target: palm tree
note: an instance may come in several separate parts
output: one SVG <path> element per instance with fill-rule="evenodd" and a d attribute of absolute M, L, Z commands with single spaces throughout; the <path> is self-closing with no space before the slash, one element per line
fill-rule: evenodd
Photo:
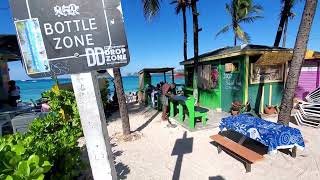
<path fill-rule="evenodd" d="M 120 114 L 122 121 L 122 125 L 123 135 L 127 136 L 128 135 L 131 133 L 130 129 L 130 125 L 128 112 L 125 95 L 123 88 L 123 84 L 122 79 L 120 68 L 113 68 L 115 90 L 117 94 L 118 101 Z"/>
<path fill-rule="evenodd" d="M 194 42 L 194 65 L 193 84 L 193 95 L 195 99 L 195 103 L 198 105 L 199 100 L 198 99 L 198 66 L 199 56 L 198 58 L 199 50 L 199 45 L 198 34 L 200 30 L 198 26 L 198 18 L 199 14 L 197 10 L 197 1 L 199 0 L 191 0 L 191 6 L 193 18 L 193 24 Z"/>
<path fill-rule="evenodd" d="M 293 18 L 295 15 L 292 11 L 293 6 L 294 6 L 296 1 L 294 0 L 281 0 L 281 2 L 283 5 L 282 10 L 281 8 L 280 18 L 281 16 L 280 20 L 276 36 L 274 44 L 275 47 L 279 47 L 279 46 L 281 39 L 282 33 L 283 35 L 283 47 L 285 47 L 286 41 L 286 34 L 288 23 L 289 18 Z"/>
<path fill-rule="evenodd" d="M 228 32 L 230 28 L 232 28 L 234 35 L 234 46 L 238 45 L 237 44 L 237 39 L 238 39 L 246 43 L 250 42 L 250 36 L 240 27 L 241 23 L 252 23 L 258 19 L 262 18 L 263 17 L 255 14 L 262 12 L 263 8 L 259 5 L 253 5 L 252 1 L 250 0 L 232 0 L 231 4 L 226 4 L 226 9 L 227 13 L 231 16 L 231 23 L 223 27 L 216 35 L 217 36 L 224 33 Z"/>
<path fill-rule="evenodd" d="M 299 78 L 302 65 L 307 48 L 308 41 L 311 28 L 316 10 L 317 6 L 317 0 L 306 0 L 305 6 L 299 28 L 294 48 L 293 57 L 287 79 L 284 93 L 281 104 L 278 122 L 282 124 L 289 125 L 290 117 L 293 106 L 293 100 L 296 87 L 298 83 Z"/>
<path fill-rule="evenodd" d="M 186 11 L 190 3 L 189 4 L 189 0 L 174 0 L 170 3 L 176 5 L 175 10 L 176 10 L 176 14 L 180 14 L 178 13 L 182 12 L 183 20 L 183 24 L 184 40 L 184 61 L 187 61 L 187 24 Z"/>
<path fill-rule="evenodd" d="M 143 9 L 144 15 L 147 20 L 151 20 L 150 19 L 158 14 L 160 9 L 160 1 L 162 0 L 142 0 Z"/>

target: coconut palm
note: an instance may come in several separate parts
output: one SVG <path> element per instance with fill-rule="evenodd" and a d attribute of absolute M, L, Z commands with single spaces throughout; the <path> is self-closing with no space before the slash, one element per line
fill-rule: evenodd
<path fill-rule="evenodd" d="M 232 28 L 234 35 L 234 46 L 238 45 L 237 44 L 237 39 L 238 39 L 246 43 L 250 42 L 250 36 L 244 31 L 240 25 L 243 23 L 252 23 L 258 19 L 262 18 L 262 16 L 257 15 L 255 15 L 261 13 L 263 9 L 260 5 L 257 5 L 253 4 L 251 0 L 232 0 L 231 4 L 226 4 L 226 9 L 227 13 L 231 16 L 231 23 L 223 27 L 216 35 L 216 36 L 220 36 L 219 35 L 227 32 Z"/>
<path fill-rule="evenodd" d="M 286 41 L 286 35 L 288 23 L 289 18 L 293 18 L 295 15 L 292 11 L 293 8 L 296 2 L 296 0 L 281 0 L 282 7 L 281 9 L 280 18 L 281 16 L 280 20 L 276 36 L 274 44 L 275 47 L 279 47 L 279 46 L 281 39 L 283 33 L 283 47 L 285 47 Z"/>
<path fill-rule="evenodd" d="M 149 20 L 153 17 L 155 16 L 159 13 L 160 7 L 160 1 L 162 0 L 142 0 L 143 10 L 145 18 Z"/>
<path fill-rule="evenodd" d="M 281 104 L 278 122 L 289 126 L 290 117 L 293 106 L 293 100 L 295 92 L 298 82 L 302 65 L 307 48 L 308 41 L 311 28 L 316 10 L 317 6 L 317 0 L 306 0 L 304 9 L 297 36 L 295 44 L 293 53 L 293 57 L 287 79 L 284 93 Z"/>
<path fill-rule="evenodd" d="M 183 22 L 184 41 L 184 61 L 187 61 L 187 22 L 186 11 L 189 6 L 189 0 L 174 0 L 170 3 L 175 5 L 176 14 L 180 14 L 180 12 L 182 12 Z"/>
<path fill-rule="evenodd" d="M 193 22 L 194 46 L 194 65 L 193 84 L 193 95 L 195 99 L 195 104 L 198 105 L 199 99 L 198 101 L 199 96 L 198 91 L 198 66 L 199 56 L 198 58 L 199 52 L 199 45 L 198 34 L 200 30 L 198 26 L 198 18 L 199 14 L 197 8 L 197 4 L 198 0 L 191 0 L 191 6 L 193 18 Z"/>

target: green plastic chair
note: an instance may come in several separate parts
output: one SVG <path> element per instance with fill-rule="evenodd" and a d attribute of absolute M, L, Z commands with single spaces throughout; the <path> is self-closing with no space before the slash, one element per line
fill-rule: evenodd
<path fill-rule="evenodd" d="M 189 97 L 186 101 L 185 103 L 188 111 L 189 123 L 189 127 L 190 129 L 194 129 L 195 127 L 195 119 L 197 118 L 201 118 L 201 119 L 203 126 L 206 126 L 207 116 L 207 114 L 208 110 L 204 108 L 200 107 L 194 106 L 195 102 L 195 98 L 193 97 Z"/>

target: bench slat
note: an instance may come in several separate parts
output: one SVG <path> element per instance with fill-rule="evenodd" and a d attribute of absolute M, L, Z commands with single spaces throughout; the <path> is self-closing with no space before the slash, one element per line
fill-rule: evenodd
<path fill-rule="evenodd" d="M 219 134 L 211 136 L 210 137 L 211 139 L 219 144 L 224 147 L 238 155 L 252 163 L 263 159 L 264 157 L 261 155 L 239 144 Z"/>

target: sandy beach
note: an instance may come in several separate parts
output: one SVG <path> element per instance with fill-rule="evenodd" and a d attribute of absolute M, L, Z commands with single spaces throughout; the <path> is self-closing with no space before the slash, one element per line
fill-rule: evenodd
<path fill-rule="evenodd" d="M 174 128 L 167 127 L 167 123 L 161 121 L 161 113 L 147 107 L 143 107 L 136 104 L 129 106 L 130 116 L 131 130 L 136 133 L 141 135 L 140 139 L 129 142 L 120 141 L 117 137 L 122 133 L 121 122 L 118 112 L 109 118 L 108 128 L 111 139 L 113 152 L 115 159 L 117 172 L 120 179 L 137 179 L 142 180 L 146 179 L 151 180 L 156 179 L 161 180 L 174 179 L 192 180 L 196 179 L 203 180 L 207 179 L 212 180 L 273 179 L 302 179 L 315 180 L 320 179 L 320 171 L 319 167 L 320 159 L 320 130 L 302 126 L 298 127 L 301 131 L 306 142 L 306 147 L 303 152 L 298 150 L 297 158 L 293 158 L 285 151 L 272 155 L 265 154 L 264 150 L 261 150 L 261 145 L 256 145 L 258 150 L 264 156 L 264 160 L 258 162 L 253 164 L 251 173 L 246 173 L 243 163 L 234 158 L 225 152 L 218 154 L 217 149 L 211 142 L 209 136 L 219 133 L 219 128 L 205 130 L 194 132 L 190 132 L 179 125 Z M 251 146 L 257 144 L 245 141 L 245 145 Z M 293 123 L 289 126 L 297 127 Z"/>

